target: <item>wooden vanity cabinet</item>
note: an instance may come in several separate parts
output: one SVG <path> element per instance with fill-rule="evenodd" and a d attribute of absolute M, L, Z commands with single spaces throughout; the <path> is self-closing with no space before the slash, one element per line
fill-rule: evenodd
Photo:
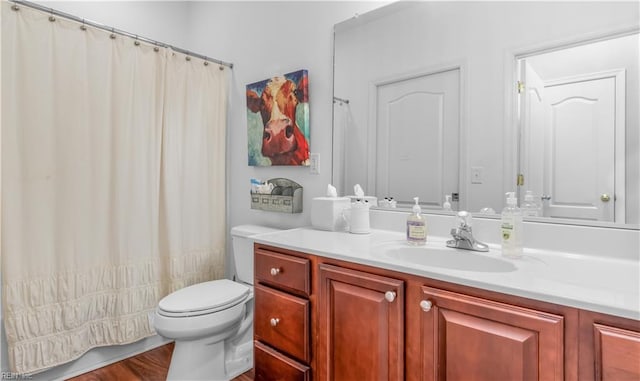
<path fill-rule="evenodd" d="M 318 359 L 316 375 L 318 380 L 348 381 L 353 380 L 380 380 L 399 381 L 404 379 L 404 281 L 326 264 L 319 264 L 318 339 L 317 347 Z"/>
<path fill-rule="evenodd" d="M 580 311 L 580 351 L 579 380 L 584 381 L 640 381 L 640 322 L 587 311 Z"/>
<path fill-rule="evenodd" d="M 447 381 L 467 380 L 640 381 L 640 321 L 621 318 L 569 307 L 343 261 L 315 256 L 258 244 L 255 251 L 256 266 L 255 357 L 256 380 L 298 380 L 337 381 L 366 380 Z M 282 328 L 287 321 L 287 333 L 270 331 L 272 317 L 284 317 L 278 323 Z"/>
<path fill-rule="evenodd" d="M 254 364 L 255 380 L 268 381 L 311 381 L 311 304 L 309 299 L 311 295 L 311 263 L 309 259 L 256 247 L 254 254 Z"/>
<path fill-rule="evenodd" d="M 560 381 L 564 379 L 564 318 L 560 316 L 526 308 L 431 287 L 423 286 L 421 300 L 412 300 L 407 308 L 420 309 L 420 322 L 421 380 L 466 380 L 471 378 L 478 381 L 511 380 L 550 380 Z"/>

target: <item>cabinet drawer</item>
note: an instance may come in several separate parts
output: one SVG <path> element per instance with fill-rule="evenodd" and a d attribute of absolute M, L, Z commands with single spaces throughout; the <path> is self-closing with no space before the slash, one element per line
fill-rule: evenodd
<path fill-rule="evenodd" d="M 255 364 L 254 371 L 256 381 L 278 381 L 282 380 L 291 381 L 307 381 L 311 380 L 310 374 L 311 372 L 309 367 L 299 363 L 289 358 L 259 342 L 255 340 L 254 353 Z"/>
<path fill-rule="evenodd" d="M 255 338 L 262 341 L 279 350 L 301 361 L 308 363 L 310 359 L 310 352 L 309 301 L 260 285 L 255 285 L 255 303 L 254 330 Z"/>
<path fill-rule="evenodd" d="M 306 296 L 310 295 L 310 262 L 308 259 L 295 257 L 267 251 L 258 248 L 255 252 L 255 278 L 259 281 L 273 286 L 277 288 L 282 287 L 300 294 Z"/>

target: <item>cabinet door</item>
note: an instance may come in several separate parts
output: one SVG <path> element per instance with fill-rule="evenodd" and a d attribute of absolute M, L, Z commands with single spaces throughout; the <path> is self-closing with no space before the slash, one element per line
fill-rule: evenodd
<path fill-rule="evenodd" d="M 636 381 L 640 380 L 640 333 L 599 324 L 593 324 L 595 360 L 594 358 L 595 374 L 595 380 L 600 381 Z"/>
<path fill-rule="evenodd" d="M 404 376 L 404 282 L 398 280 L 334 266 L 322 264 L 319 268 L 319 279 L 320 283 L 318 307 L 319 321 L 317 379 L 341 381 L 364 380 L 372 381 L 403 380 Z"/>
<path fill-rule="evenodd" d="M 579 316 L 580 322 L 579 381 L 640 381 L 640 321 L 613 316 L 589 311 L 581 310 Z"/>
<path fill-rule="evenodd" d="M 560 316 L 428 287 L 422 287 L 422 300 L 413 302 L 408 308 L 422 309 L 421 320 L 422 380 L 475 380 L 480 381 L 515 380 L 563 380 L 563 318 Z"/>

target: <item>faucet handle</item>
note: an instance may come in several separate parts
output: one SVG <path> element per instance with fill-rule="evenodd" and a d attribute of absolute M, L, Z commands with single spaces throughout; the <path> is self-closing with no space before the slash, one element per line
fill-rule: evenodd
<path fill-rule="evenodd" d="M 459 211 L 457 214 L 458 219 L 458 223 L 460 227 L 471 227 L 471 219 L 472 217 L 470 213 L 466 211 Z"/>

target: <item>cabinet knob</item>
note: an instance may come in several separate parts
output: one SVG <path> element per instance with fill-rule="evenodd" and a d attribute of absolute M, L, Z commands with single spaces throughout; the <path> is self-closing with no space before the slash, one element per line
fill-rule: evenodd
<path fill-rule="evenodd" d="M 428 300 L 422 300 L 420 303 L 420 307 L 424 312 L 428 312 L 431 310 L 432 306 L 432 302 Z"/>
<path fill-rule="evenodd" d="M 394 301 L 396 297 L 396 293 L 393 291 L 387 291 L 385 294 L 385 298 L 388 302 L 392 302 Z"/>
<path fill-rule="evenodd" d="M 275 276 L 279 274 L 281 270 L 279 269 L 281 268 L 271 268 L 270 273 L 273 276 Z"/>
<path fill-rule="evenodd" d="M 270 320 L 270 324 L 272 327 L 276 327 L 279 323 L 280 319 L 278 318 L 271 318 Z"/>

